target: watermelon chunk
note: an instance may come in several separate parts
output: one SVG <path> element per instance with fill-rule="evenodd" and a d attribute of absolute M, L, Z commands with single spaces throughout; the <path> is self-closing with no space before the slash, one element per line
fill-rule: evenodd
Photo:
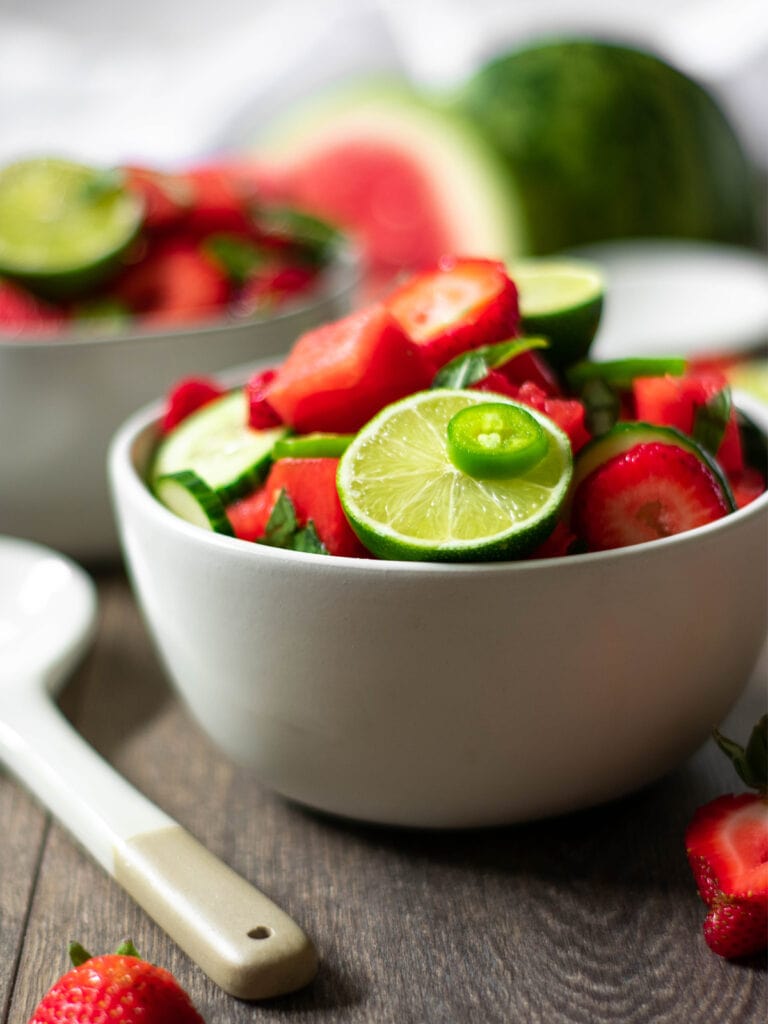
<path fill-rule="evenodd" d="M 264 393 L 264 397 L 285 423 L 302 433 L 314 432 L 353 433 L 385 405 L 428 386 L 431 376 L 420 356 L 417 348 L 383 305 L 373 305 L 340 320 L 309 331 L 299 338 Z"/>
<path fill-rule="evenodd" d="M 264 535 L 271 512 L 282 491 L 286 492 L 292 503 L 299 524 L 304 527 L 310 519 L 313 523 L 318 536 L 329 554 L 351 557 L 371 557 L 349 525 L 343 512 L 336 488 L 336 472 L 339 460 L 334 458 L 284 458 L 273 465 L 264 484 L 259 490 L 229 506 L 227 512 L 236 537 L 251 541 L 259 541 Z"/>
<path fill-rule="evenodd" d="M 676 378 L 671 376 L 636 378 L 633 384 L 636 418 L 642 421 L 659 425 L 672 426 L 690 435 L 693 430 L 696 410 L 728 385 L 728 379 L 722 374 L 714 370 L 709 372 L 692 372 Z M 724 436 L 716 454 L 716 458 L 727 475 L 737 477 L 744 470 L 744 460 L 735 407 L 732 408 Z"/>

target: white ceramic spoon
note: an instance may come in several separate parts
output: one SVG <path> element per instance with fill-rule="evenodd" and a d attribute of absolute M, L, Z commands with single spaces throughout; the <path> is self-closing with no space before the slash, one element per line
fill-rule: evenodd
<path fill-rule="evenodd" d="M 267 998 L 303 987 L 316 973 L 317 957 L 310 941 L 291 918 L 203 847 L 178 824 L 129 785 L 73 729 L 51 699 L 56 688 L 84 652 L 94 634 L 97 604 L 93 583 L 74 563 L 36 544 L 0 537 L 0 754 L 9 767 L 100 863 L 219 986 L 243 1000 Z"/>

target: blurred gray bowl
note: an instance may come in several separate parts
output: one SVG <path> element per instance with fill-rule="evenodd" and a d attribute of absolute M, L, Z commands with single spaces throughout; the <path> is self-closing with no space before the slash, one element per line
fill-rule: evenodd
<path fill-rule="evenodd" d="M 39 340 L 0 336 L 0 532 L 47 544 L 85 562 L 107 561 L 119 558 L 119 549 L 108 492 L 105 467 L 108 444 L 117 427 L 132 412 L 183 377 L 205 375 L 233 365 L 285 353 L 300 334 L 313 326 L 340 317 L 352 308 L 360 274 L 359 255 L 350 247 L 343 251 L 311 298 L 269 317 L 190 326 L 161 332 L 140 332 L 97 337 L 92 333 Z"/>

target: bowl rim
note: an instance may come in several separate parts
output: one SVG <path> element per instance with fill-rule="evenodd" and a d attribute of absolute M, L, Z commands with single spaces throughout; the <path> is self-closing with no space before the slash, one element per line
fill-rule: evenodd
<path fill-rule="evenodd" d="M 744 522 L 765 515 L 768 520 L 768 489 L 748 505 L 713 522 L 669 537 L 611 550 L 545 558 L 465 563 L 356 558 L 294 551 L 267 546 L 204 530 L 182 519 L 163 506 L 151 492 L 135 464 L 134 452 L 137 442 L 148 433 L 156 432 L 162 409 L 162 400 L 157 400 L 133 413 L 118 429 L 111 439 L 107 459 L 114 511 L 129 498 L 162 529 L 178 533 L 192 544 L 213 551 L 219 550 L 224 557 L 307 567 L 309 571 L 321 565 L 328 571 L 340 571 L 364 574 L 377 573 L 419 576 L 489 575 L 503 572 L 521 573 L 541 571 L 544 567 L 576 572 L 583 565 L 661 556 L 671 547 L 684 547 L 718 534 L 740 528 Z M 738 390 L 734 394 L 734 404 L 744 411 L 768 437 L 768 406 Z M 244 375 L 266 365 L 263 359 L 219 374 L 221 380 L 231 386 L 244 382 Z"/>
<path fill-rule="evenodd" d="M 244 317 L 222 316 L 175 325 L 164 330 L 135 327 L 129 331 L 101 332 L 95 329 L 80 335 L 75 329 L 37 335 L 6 335 L 0 330 L 0 351 L 38 351 L 48 349 L 61 350 L 87 348 L 93 345 L 104 346 L 117 346 L 140 342 L 152 342 L 183 337 L 199 337 L 218 332 L 246 333 L 263 326 L 290 320 L 316 307 L 345 295 L 359 286 L 365 269 L 362 248 L 350 235 L 345 235 L 333 259 L 320 275 L 321 281 L 306 300 L 298 299 L 288 302 L 275 313 Z"/>

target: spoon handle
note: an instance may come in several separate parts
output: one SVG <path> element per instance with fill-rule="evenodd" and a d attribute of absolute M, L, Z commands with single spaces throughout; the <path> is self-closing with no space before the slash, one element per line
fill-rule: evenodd
<path fill-rule="evenodd" d="M 307 985 L 317 970 L 317 956 L 311 943 L 299 926 L 270 900 L 214 856 L 178 824 L 136 790 L 88 745 L 53 704 L 42 683 L 4 683 L 0 690 L 0 751 L 11 769 L 109 873 L 219 986 L 239 999 L 266 999 Z"/>

